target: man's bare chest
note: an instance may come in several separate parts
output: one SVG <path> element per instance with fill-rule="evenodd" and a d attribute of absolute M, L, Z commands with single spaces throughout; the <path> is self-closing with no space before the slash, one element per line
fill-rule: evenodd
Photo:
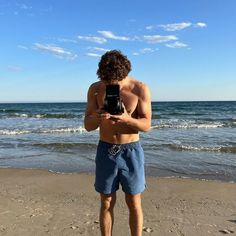
<path fill-rule="evenodd" d="M 137 107 L 138 103 L 138 96 L 131 91 L 123 90 L 121 90 L 120 93 L 120 95 L 122 102 L 124 105 L 128 114 L 133 114 L 135 111 Z M 97 95 L 97 103 L 99 108 L 103 108 L 104 104 L 105 95 L 105 91 L 104 90 L 100 90 Z"/>

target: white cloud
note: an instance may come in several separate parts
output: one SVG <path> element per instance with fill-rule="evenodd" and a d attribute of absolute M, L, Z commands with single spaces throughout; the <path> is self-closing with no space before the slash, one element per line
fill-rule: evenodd
<path fill-rule="evenodd" d="M 60 58 L 68 59 L 73 60 L 77 57 L 77 55 L 60 47 L 53 45 L 47 45 L 49 44 L 43 45 L 44 44 L 35 43 L 34 46 L 34 48 L 42 51 L 47 52 L 56 56 Z"/>
<path fill-rule="evenodd" d="M 154 26 L 152 25 L 147 26 L 145 27 L 147 31 L 148 30 L 153 30 L 154 28 Z"/>
<path fill-rule="evenodd" d="M 59 43 L 60 42 L 71 43 L 77 43 L 77 41 L 72 39 L 60 38 L 58 38 Z"/>
<path fill-rule="evenodd" d="M 105 43 L 108 41 L 104 38 L 95 36 L 77 36 L 78 39 L 81 40 L 92 42 L 98 43 L 101 44 Z"/>
<path fill-rule="evenodd" d="M 143 41 L 143 37 L 138 36 L 134 36 L 132 39 L 132 41 L 141 41 L 139 42 Z"/>
<path fill-rule="evenodd" d="M 136 19 L 129 19 L 128 22 L 133 23 L 137 22 L 136 21 Z"/>
<path fill-rule="evenodd" d="M 103 53 L 107 52 L 108 51 L 110 50 L 108 49 L 107 49 L 99 47 L 88 47 L 89 52 L 85 54 L 88 56 L 93 57 L 101 57 Z"/>
<path fill-rule="evenodd" d="M 8 71 L 13 72 L 19 72 L 23 69 L 22 68 L 18 66 L 8 65 L 7 68 Z"/>
<path fill-rule="evenodd" d="M 106 52 L 111 50 L 109 49 L 97 47 L 90 47 L 88 49 L 91 51 Z"/>
<path fill-rule="evenodd" d="M 21 49 L 28 50 L 28 47 L 21 45 L 16 46 Z"/>
<path fill-rule="evenodd" d="M 158 48 L 142 48 L 144 49 L 140 49 L 138 52 L 134 52 L 133 55 L 137 56 L 143 54 L 147 54 L 152 53 L 159 50 Z"/>
<path fill-rule="evenodd" d="M 18 4 L 17 2 L 16 7 L 16 9 L 14 13 L 16 15 L 18 15 L 24 12 L 26 13 L 26 15 L 31 17 L 35 15 L 32 13 L 32 11 L 33 7 L 25 4 L 24 3 Z"/>
<path fill-rule="evenodd" d="M 175 23 L 171 24 L 159 25 L 159 27 L 161 27 L 166 31 L 178 31 L 186 28 L 191 26 L 193 24 L 189 22 L 183 22 L 181 23 Z"/>
<path fill-rule="evenodd" d="M 174 35 L 160 36 L 162 35 L 147 35 L 143 36 L 144 40 L 149 43 L 159 43 L 166 42 L 174 40 L 178 40 L 178 38 Z"/>
<path fill-rule="evenodd" d="M 151 53 L 156 51 L 157 50 L 159 49 L 149 48 L 142 48 L 144 49 L 140 49 L 140 52 L 143 54 Z"/>
<path fill-rule="evenodd" d="M 166 44 L 167 47 L 172 48 L 184 48 L 188 46 L 189 45 L 176 41 L 178 42 L 175 42 L 171 44 Z"/>
<path fill-rule="evenodd" d="M 25 10 L 29 10 L 33 8 L 32 7 L 28 5 L 24 4 L 17 4 L 17 6 L 21 9 Z"/>
<path fill-rule="evenodd" d="M 41 10 L 43 12 L 52 12 L 53 11 L 53 7 L 52 6 L 48 6 L 48 7 Z"/>
<path fill-rule="evenodd" d="M 159 27 L 163 28 L 166 31 L 179 31 L 192 26 L 200 28 L 206 27 L 207 25 L 208 24 L 201 22 L 197 22 L 199 23 L 194 24 L 190 22 L 183 22 L 179 23 L 165 24 L 157 25 L 159 26 L 154 25 L 150 25 L 145 27 L 146 30 L 153 30 L 158 28 Z"/>
<path fill-rule="evenodd" d="M 116 40 L 121 40 L 126 41 L 130 40 L 130 38 L 125 36 L 117 36 L 112 33 L 114 32 L 108 31 L 98 31 L 98 33 L 100 33 L 103 37 Z"/>
<path fill-rule="evenodd" d="M 193 26 L 200 28 L 208 27 L 207 26 L 207 24 L 202 22 L 199 22 L 197 23 Z"/>
<path fill-rule="evenodd" d="M 92 57 L 101 57 L 101 55 L 94 53 L 88 53 L 85 55 Z"/>

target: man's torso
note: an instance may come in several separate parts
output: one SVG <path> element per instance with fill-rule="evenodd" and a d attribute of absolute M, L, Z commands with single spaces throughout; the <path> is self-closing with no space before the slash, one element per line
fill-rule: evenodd
<path fill-rule="evenodd" d="M 131 127 L 126 124 L 117 122 L 111 119 L 107 120 L 101 121 L 100 128 L 100 140 L 111 143 L 118 144 L 128 143 L 133 142 L 139 140 L 139 133 Z M 120 96 L 128 114 L 134 118 L 138 118 L 138 110 L 140 87 L 140 82 L 136 80 L 130 78 L 126 78 L 124 82 L 120 88 Z M 104 104 L 106 85 L 101 81 L 96 84 L 96 100 L 98 109 L 103 108 Z"/>

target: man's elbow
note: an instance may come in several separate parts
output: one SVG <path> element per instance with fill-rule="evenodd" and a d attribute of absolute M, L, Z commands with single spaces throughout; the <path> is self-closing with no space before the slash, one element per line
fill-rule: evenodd
<path fill-rule="evenodd" d="M 93 130 L 91 126 L 86 123 L 88 122 L 84 122 L 84 127 L 87 132 L 89 132 Z"/>
<path fill-rule="evenodd" d="M 93 130 L 89 127 L 85 127 L 87 126 L 84 127 L 87 132 L 89 132 Z"/>
<path fill-rule="evenodd" d="M 87 132 L 93 131 L 97 129 L 99 127 L 97 126 L 96 126 L 89 124 L 86 122 L 84 122 L 84 127 Z"/>
<path fill-rule="evenodd" d="M 142 130 L 142 132 L 146 132 L 150 131 L 151 127 L 144 127 Z"/>
<path fill-rule="evenodd" d="M 85 130 L 88 132 L 95 130 L 96 130 L 96 128 L 88 126 L 84 126 Z"/>
<path fill-rule="evenodd" d="M 151 123 L 149 124 L 145 124 L 147 125 L 143 126 L 141 131 L 143 132 L 147 132 L 150 131 L 151 127 Z"/>

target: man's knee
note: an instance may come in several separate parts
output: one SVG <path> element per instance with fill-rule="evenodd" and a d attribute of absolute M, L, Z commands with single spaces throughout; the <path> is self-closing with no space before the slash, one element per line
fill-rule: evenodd
<path fill-rule="evenodd" d="M 142 209 L 141 204 L 141 194 L 132 195 L 126 194 L 125 199 L 126 199 L 126 203 L 130 211 L 138 211 Z"/>
<path fill-rule="evenodd" d="M 100 194 L 101 198 L 101 209 L 104 210 L 112 210 L 114 207 L 116 200 L 116 193 L 112 193 L 110 194 Z"/>

